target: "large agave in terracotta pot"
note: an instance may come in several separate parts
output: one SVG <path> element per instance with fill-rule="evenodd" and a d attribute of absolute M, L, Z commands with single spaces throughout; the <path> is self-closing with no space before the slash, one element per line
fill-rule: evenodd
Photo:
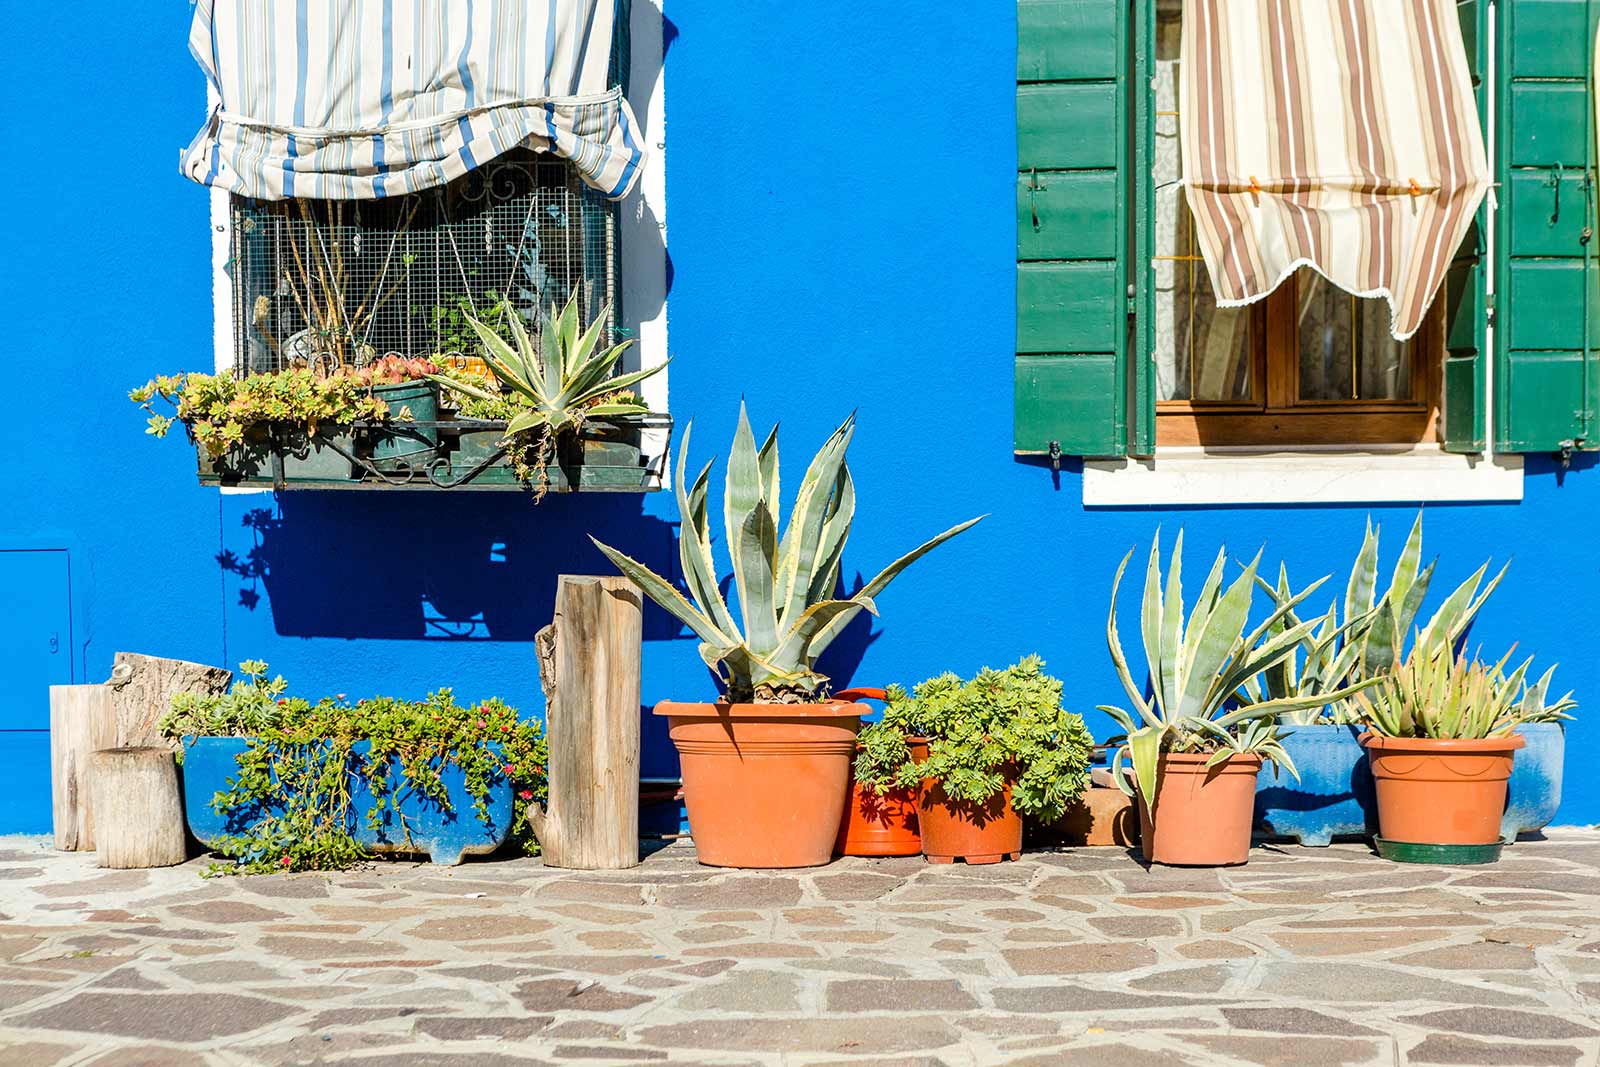
<path fill-rule="evenodd" d="M 709 462 L 692 482 L 685 476 L 690 433 L 686 428 L 675 483 L 681 522 L 679 552 L 689 599 L 644 565 L 597 541 L 597 546 L 621 571 L 700 638 L 702 658 L 720 675 L 725 699 L 705 704 L 663 702 L 654 713 L 666 717 L 680 755 L 690 830 L 702 863 L 735 867 L 803 867 L 828 863 L 845 804 L 861 706 L 827 699 L 827 679 L 813 668 L 819 655 L 862 610 L 875 611 L 874 600 L 900 572 L 931 549 L 980 521 L 974 518 L 948 530 L 901 557 L 848 598 L 836 598 L 842 557 L 856 505 L 845 453 L 854 430 L 853 415 L 830 436 L 811 463 L 791 504 L 787 526 L 780 535 L 780 487 L 776 428 L 758 448 L 742 404 L 728 464 L 723 505 L 725 536 L 741 617 L 737 622 L 718 585 L 707 515 Z"/>
<path fill-rule="evenodd" d="M 1224 584 L 1226 549 L 1220 551 L 1186 620 L 1181 581 L 1182 534 L 1180 530 L 1164 584 L 1161 568 L 1159 535 L 1152 541 L 1140 617 L 1152 698 L 1133 677 L 1117 631 L 1116 600 L 1131 551 L 1116 571 L 1107 628 L 1109 654 L 1134 710 L 1102 705 L 1127 733 L 1111 762 L 1114 781 L 1141 802 L 1143 848 L 1150 862 L 1200 866 L 1242 864 L 1248 857 L 1256 773 L 1267 758 L 1296 773 L 1277 736 L 1276 716 L 1351 696 L 1361 686 L 1262 700 L 1257 677 L 1289 660 L 1321 621 L 1299 622 L 1292 610 L 1320 586 L 1325 578 L 1294 595 L 1284 592 L 1257 628 L 1245 633 L 1257 579 L 1258 556 L 1230 583 Z M 1132 783 L 1121 767 L 1131 758 Z"/>

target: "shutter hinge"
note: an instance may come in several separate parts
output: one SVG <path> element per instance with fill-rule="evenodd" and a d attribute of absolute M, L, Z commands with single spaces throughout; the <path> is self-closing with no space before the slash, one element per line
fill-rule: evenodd
<path fill-rule="evenodd" d="M 1048 448 L 1048 453 L 1053 471 L 1059 472 L 1063 453 L 1061 445 L 1058 440 L 1050 440 Z"/>
<path fill-rule="evenodd" d="M 1495 294 L 1488 292 L 1485 296 L 1485 324 L 1491 326 L 1495 325 L 1496 312 L 1495 301 Z"/>
<path fill-rule="evenodd" d="M 1126 313 L 1130 318 L 1136 316 L 1136 285 L 1133 283 L 1129 283 L 1126 288 Z"/>
<path fill-rule="evenodd" d="M 1570 469 L 1571 460 L 1575 447 L 1581 444 L 1581 439 L 1561 441 L 1556 457 L 1563 471 Z"/>

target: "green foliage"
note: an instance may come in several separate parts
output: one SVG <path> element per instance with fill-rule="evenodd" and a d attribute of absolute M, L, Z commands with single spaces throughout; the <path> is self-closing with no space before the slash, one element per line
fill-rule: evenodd
<path fill-rule="evenodd" d="M 468 295 L 458 294 L 446 303 L 433 306 L 426 313 L 427 326 L 436 334 L 435 352 L 442 358 L 447 355 L 475 353 L 479 344 L 478 336 L 471 326 L 471 320 L 475 317 L 507 343 L 515 340 L 508 322 L 513 317 L 521 318 L 520 313 L 495 290 L 487 290 L 477 307 Z"/>
<path fill-rule="evenodd" d="M 547 750 L 541 727 L 496 698 L 466 706 L 456 703 L 451 689 L 441 689 L 419 703 L 378 696 L 351 705 L 341 695 L 312 704 L 283 696 L 283 679 L 264 682 L 265 663 L 241 664 L 246 679 L 225 696 L 187 699 L 163 720 L 162 730 L 171 737 L 192 737 L 202 725 L 206 734 L 249 737 L 237 774 L 211 803 L 220 815 L 255 819 L 212 843 L 217 852 L 236 861 L 218 872 L 237 873 L 339 869 L 370 856 L 349 832 L 352 818 L 366 818 L 368 826 L 378 826 L 390 807 L 404 829 L 400 799 L 418 793 L 448 810 L 450 802 L 440 776 L 448 766 L 460 767 L 477 818 L 486 819 L 490 787 L 506 779 L 514 786 L 513 842 L 531 855 L 538 850 L 526 820 L 527 805 L 545 798 Z M 350 782 L 356 773 L 366 778 L 376 800 L 365 813 L 351 811 Z M 369 742 L 366 752 L 356 752 L 357 742 Z"/>
<path fill-rule="evenodd" d="M 427 361 L 385 357 L 364 368 L 343 368 L 327 374 L 307 367 L 237 377 L 227 372 L 208 374 L 194 372 L 158 377 L 129 392 L 129 398 L 150 413 L 147 432 L 159 438 L 169 431 L 175 419 L 157 412 L 154 403 L 164 400 L 193 438 L 215 458 L 271 424 L 300 426 L 313 435 L 320 426 L 347 425 L 358 420 L 381 421 L 391 418 L 388 405 L 372 393 L 372 387 L 420 378 L 436 369 Z"/>
<path fill-rule="evenodd" d="M 1003 792 L 1008 780 L 1013 780 L 1011 804 L 1016 811 L 1049 821 L 1059 818 L 1088 785 L 1087 770 L 1094 744 L 1080 716 L 1061 709 L 1061 682 L 1044 673 L 1044 661 L 1035 654 L 1002 671 L 986 668 L 968 682 L 949 672 L 919 684 L 910 698 L 901 687 L 887 690 L 888 703 L 882 720 L 862 729 L 856 767 L 856 780 L 882 793 L 891 788 L 914 788 L 926 779 L 937 780 L 951 800 L 981 806 Z M 905 741 L 910 735 L 928 738 L 928 759 L 913 763 Z"/>
<path fill-rule="evenodd" d="M 1268 674 L 1268 690 L 1283 696 L 1282 687 L 1291 683 L 1307 692 L 1331 692 L 1345 686 L 1372 682 L 1405 657 L 1404 638 L 1414 633 L 1417 645 L 1430 654 L 1442 646 L 1458 647 L 1471 621 L 1505 575 L 1505 566 L 1485 584 L 1488 560 L 1451 593 L 1424 625 L 1417 626 L 1418 615 L 1431 583 L 1436 561 L 1421 566 L 1422 514 L 1419 510 L 1387 586 L 1380 594 L 1377 581 L 1379 530 L 1368 521 L 1363 541 L 1352 568 L 1343 599 L 1343 622 L 1339 621 L 1340 604 L 1331 603 L 1317 630 L 1303 641 L 1308 678 L 1294 679 L 1295 659 L 1286 660 L 1279 675 Z M 1359 720 L 1359 709 L 1347 699 L 1335 699 L 1323 705 L 1285 714 L 1284 721 L 1349 723 Z M 1260 582 L 1280 605 L 1287 599 L 1287 579 L 1281 569 L 1278 588 Z M 1291 610 L 1285 618 L 1286 625 L 1298 625 L 1301 621 Z"/>
<path fill-rule="evenodd" d="M 708 518 L 709 462 L 692 482 L 685 477 L 691 427 L 685 431 L 675 482 L 680 520 L 679 555 L 693 605 L 673 584 L 618 551 L 595 540 L 601 551 L 648 595 L 699 636 L 702 659 L 723 678 L 730 701 L 803 702 L 820 699 L 828 680 L 813 669 L 816 659 L 862 609 L 876 614 L 875 599 L 910 563 L 981 520 L 977 517 L 943 532 L 891 564 L 848 599 L 835 599 L 842 555 L 854 515 L 855 496 L 845 454 L 855 426 L 853 415 L 830 436 L 809 466 L 794 501 L 787 526 L 780 535 L 780 479 L 776 426 L 758 449 L 743 403 L 728 465 L 724 497 L 724 528 L 744 628 L 737 624 L 717 582 Z"/>
<path fill-rule="evenodd" d="M 1531 657 L 1507 674 L 1504 669 L 1510 653 L 1491 666 L 1459 653 L 1448 643 L 1428 645 L 1419 640 L 1408 656 L 1380 679 L 1375 689 L 1354 697 L 1362 718 L 1374 731 L 1388 736 L 1442 739 L 1480 739 L 1508 734 L 1525 721 L 1556 721 L 1575 705 L 1570 693 L 1551 705 L 1544 704 L 1554 667 L 1532 685 L 1525 683 Z"/>
<path fill-rule="evenodd" d="M 1259 554 L 1230 585 L 1223 584 L 1226 549 L 1220 550 L 1186 622 L 1181 579 L 1182 533 L 1180 529 L 1164 583 L 1161 570 L 1159 532 L 1152 541 L 1142 604 L 1141 627 L 1153 700 L 1135 683 L 1117 631 L 1116 602 L 1122 576 L 1134 551 L 1125 556 L 1115 575 L 1107 626 L 1107 642 L 1114 666 L 1134 710 L 1101 706 L 1127 733 L 1113 760 L 1113 774 L 1120 787 L 1129 790 L 1120 769 L 1124 755 L 1131 755 L 1138 788 L 1145 798 L 1155 797 L 1160 754 L 1165 751 L 1214 753 L 1209 765 L 1219 764 L 1235 754 L 1257 753 L 1297 774 L 1271 723 L 1250 723 L 1348 696 L 1352 689 L 1260 699 L 1261 689 L 1246 685 L 1290 657 L 1318 623 L 1285 623 L 1294 607 L 1313 593 L 1327 578 L 1281 600 L 1258 627 L 1246 633 L 1256 583 Z"/>

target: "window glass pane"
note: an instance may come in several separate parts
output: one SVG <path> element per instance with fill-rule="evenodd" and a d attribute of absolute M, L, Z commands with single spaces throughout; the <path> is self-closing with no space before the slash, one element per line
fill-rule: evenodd
<path fill-rule="evenodd" d="M 1248 309 L 1218 309 L 1193 233 L 1193 223 L 1180 186 L 1181 166 L 1178 126 L 1177 72 L 1181 33 L 1181 12 L 1178 0 L 1160 0 L 1156 28 L 1156 68 L 1153 179 L 1155 183 L 1154 297 L 1157 400 L 1237 401 L 1251 398 L 1252 315 Z"/>
<path fill-rule="evenodd" d="M 1299 399 L 1310 401 L 1409 400 L 1411 343 L 1396 342 L 1389 334 L 1390 314 L 1384 300 L 1360 299 L 1342 291 L 1315 272 L 1303 267 L 1297 276 L 1298 318 Z"/>

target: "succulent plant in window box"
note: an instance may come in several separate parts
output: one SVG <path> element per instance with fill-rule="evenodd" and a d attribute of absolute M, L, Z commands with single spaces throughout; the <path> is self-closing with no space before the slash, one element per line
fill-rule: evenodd
<path fill-rule="evenodd" d="M 637 432 L 626 424 L 626 418 L 646 414 L 648 407 L 628 390 L 666 367 L 666 362 L 638 371 L 617 374 L 617 363 L 633 341 L 603 347 L 609 308 L 603 309 L 594 323 L 582 328 L 576 292 L 564 307 L 543 317 L 538 340 L 531 338 L 518 315 L 507 315 L 493 325 L 470 315 L 466 320 L 481 341 L 481 354 L 496 379 L 495 387 L 462 373 L 434 373 L 432 379 L 465 399 L 457 400 L 464 417 L 505 421 L 504 431 L 462 427 L 456 448 L 457 462 L 467 469 L 483 463 L 503 446 L 519 479 L 535 485 L 540 496 L 551 488 L 613 487 L 601 483 L 619 478 L 640 485 L 645 474 Z M 510 343 L 501 334 L 502 328 L 510 330 Z"/>
<path fill-rule="evenodd" d="M 842 557 L 857 505 L 845 453 L 854 431 L 853 415 L 827 439 L 803 476 L 782 529 L 778 446 L 775 428 L 758 448 L 742 404 L 722 494 L 724 526 L 741 619 L 737 621 L 717 582 L 708 511 L 709 462 L 692 481 L 685 476 L 690 433 L 684 433 L 675 481 L 680 519 L 679 553 L 689 597 L 644 565 L 605 544 L 594 542 L 621 571 L 700 639 L 699 653 L 721 680 L 726 696 L 717 703 L 663 702 L 653 710 L 667 719 L 681 758 L 686 807 L 701 863 L 736 867 L 802 867 L 828 862 L 843 810 L 862 706 L 829 698 L 828 679 L 815 669 L 818 657 L 862 611 L 876 613 L 876 600 L 898 575 L 926 553 L 980 521 L 975 518 L 944 531 L 892 563 L 851 596 L 838 595 Z"/>
<path fill-rule="evenodd" d="M 371 462 L 380 470 L 401 470 L 425 467 L 437 455 L 440 439 L 439 430 L 430 424 L 439 420 L 439 394 L 437 385 L 431 378 L 439 369 L 431 360 L 385 355 L 349 372 L 359 382 L 368 387 L 376 398 L 384 403 L 388 416 L 383 425 L 369 429 Z"/>

